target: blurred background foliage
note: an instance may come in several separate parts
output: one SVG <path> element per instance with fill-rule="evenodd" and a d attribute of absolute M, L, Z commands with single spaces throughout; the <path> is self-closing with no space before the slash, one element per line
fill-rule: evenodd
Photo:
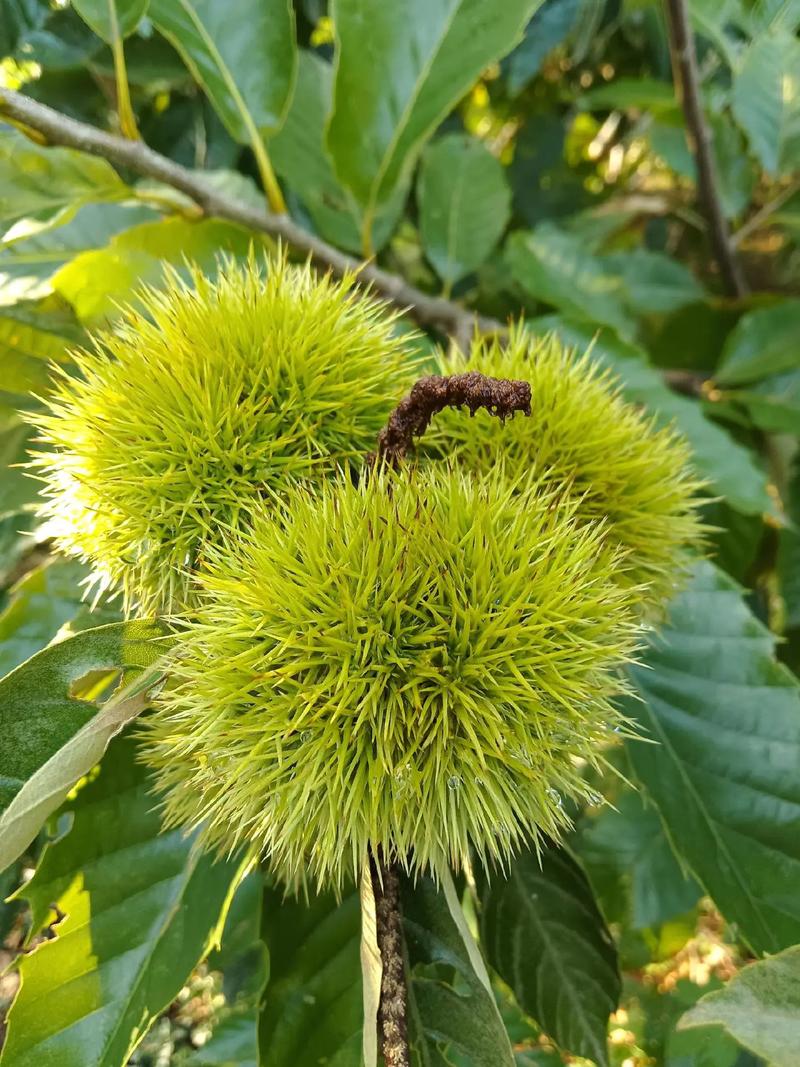
<path fill-rule="evenodd" d="M 712 134 L 721 205 L 748 291 L 738 298 L 725 291 L 710 245 L 682 108 L 675 90 L 664 6 L 654 0 L 546 0 L 525 24 L 532 3 L 488 1 L 479 33 L 461 6 L 398 128 L 387 129 L 383 110 L 411 34 L 402 22 L 415 17 L 423 44 L 436 36 L 431 4 L 374 5 L 367 18 L 353 2 L 253 0 L 123 0 L 118 3 L 0 0 L 0 82 L 81 121 L 132 137 L 202 175 L 226 196 L 260 206 L 266 199 L 335 247 L 369 257 L 418 287 L 500 320 L 523 315 L 535 333 L 553 329 L 615 369 L 629 398 L 686 433 L 707 486 L 713 560 L 748 593 L 743 635 L 763 623 L 788 668 L 800 669 L 800 141 L 800 2 L 796 0 L 690 0 L 705 119 Z M 163 266 L 193 259 L 211 271 L 221 250 L 242 257 L 251 243 L 272 240 L 225 219 L 205 218 L 184 194 L 90 156 L 38 143 L 35 135 L 5 123 L 0 133 L 0 675 L 53 640 L 88 624 L 80 564 L 51 559 L 35 518 L 36 486 L 19 468 L 30 439 L 18 411 L 37 404 L 58 365 L 69 371 L 69 349 L 114 316 L 141 283 L 159 284 Z M 580 811 L 571 847 L 580 856 L 618 949 L 623 979 L 622 1004 L 607 1024 L 614 1067 L 752 1067 L 760 1063 L 797 1064 L 800 1038 L 778 1058 L 722 1017 L 698 1029 L 676 1030 L 676 1020 L 704 994 L 734 977 L 757 949 L 774 951 L 800 939 L 790 932 L 759 944 L 737 925 L 693 857 L 704 842 L 682 842 L 667 799 L 642 797 L 621 781 L 610 787 L 615 805 Z M 281 972 L 280 946 L 261 926 L 262 895 L 250 879 L 229 919 L 237 938 L 196 971 L 129 1062 L 140 1065 L 255 1064 L 254 1010 L 266 977 L 253 963 L 267 939 L 273 974 Z M 559 1053 L 530 1017 L 534 1013 L 506 974 L 496 987 L 520 1067 L 590 1062 Z M 9 953 L 17 949 L 31 914 L 13 902 L 0 915 Z M 720 625 L 732 584 L 700 636 Z M 696 743 L 706 753 L 714 744 L 713 722 Z M 757 835 L 769 840 L 773 827 L 763 809 Z M 113 605 L 92 616 L 93 624 L 117 618 Z M 687 608 L 682 625 L 690 637 L 698 615 Z M 21 877 L 16 867 L 1 876 L 10 891 Z M 680 776 L 666 787 L 682 805 Z M 0 987 L 7 1000 L 16 984 L 9 975 Z M 447 341 L 431 328 L 422 345 Z"/>

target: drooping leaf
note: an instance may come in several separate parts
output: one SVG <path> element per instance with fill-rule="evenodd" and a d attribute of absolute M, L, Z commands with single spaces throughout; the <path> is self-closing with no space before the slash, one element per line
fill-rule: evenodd
<path fill-rule="evenodd" d="M 505 1067 L 513 1064 L 512 1050 L 487 980 L 478 973 L 471 956 L 477 949 L 473 942 L 471 953 L 466 939 L 472 936 L 454 920 L 453 909 L 460 906 L 456 899 L 448 902 L 444 888 L 438 889 L 428 877 L 402 881 L 401 903 L 409 976 L 409 1037 L 420 1063 L 426 1067 L 445 1067 L 453 1054 L 461 1067 Z"/>
<path fill-rule="evenodd" d="M 281 889 L 270 889 L 265 893 L 262 935 L 270 954 L 270 979 L 265 992 L 259 1027 L 261 1063 L 274 1067 L 294 1067 L 302 1063 L 325 1063 L 337 1067 L 360 1067 L 363 1019 L 361 973 L 359 957 L 360 927 L 359 894 L 352 890 L 338 905 L 332 893 L 313 897 L 307 902 L 285 897 Z"/>
<path fill-rule="evenodd" d="M 679 1021 L 681 1029 L 720 1024 L 741 1044 L 763 1058 L 770 1067 L 795 1067 L 800 1046 L 800 946 L 796 946 L 767 959 L 751 964 L 735 975 L 723 989 L 708 994 Z"/>
<path fill-rule="evenodd" d="M 135 31 L 147 11 L 149 0 L 72 0 L 72 6 L 95 32 L 108 44 L 118 37 L 127 37 Z"/>
<path fill-rule="evenodd" d="M 335 0 L 331 12 L 336 32 L 337 55 L 333 113 L 328 131 L 328 143 L 338 178 L 365 210 L 365 234 L 368 238 L 377 206 L 389 200 L 399 184 L 405 184 L 424 142 L 485 67 L 508 52 L 520 38 L 524 26 L 540 5 L 542 0 L 508 0 L 497 7 L 479 0 L 451 0 L 435 6 L 420 0 L 370 6 L 368 18 L 360 0 Z"/>
<path fill-rule="evenodd" d="M 708 481 L 711 490 L 724 496 L 730 505 L 747 514 L 758 514 L 773 511 L 774 506 L 766 487 L 766 477 L 748 450 L 737 442 L 719 425 L 707 418 L 699 403 L 668 388 L 660 374 L 648 362 L 644 350 L 620 340 L 608 329 L 597 334 L 595 329 L 569 319 L 552 316 L 534 320 L 530 327 L 538 334 L 554 329 L 565 343 L 583 350 L 592 345 L 593 356 L 616 373 L 621 381 L 625 395 L 632 402 L 642 404 L 655 414 L 661 424 L 673 423 L 688 439 L 694 450 L 694 463 L 699 474 Z"/>
<path fill-rule="evenodd" d="M 69 148 L 43 148 L 16 131 L 3 126 L 0 130 L 0 224 L 8 225 L 29 215 L 54 215 L 66 208 L 72 209 L 89 202 L 122 200 L 130 195 L 130 190 L 107 161 Z"/>
<path fill-rule="evenodd" d="M 642 654 L 642 666 L 629 670 L 640 700 L 626 699 L 625 709 L 655 744 L 632 741 L 627 746 L 635 776 L 657 807 L 674 848 L 741 937 L 757 951 L 775 952 L 800 940 L 800 902 L 795 891 L 800 872 L 800 841 L 795 829 L 800 812 L 800 683 L 774 656 L 774 637 L 749 611 L 734 581 L 707 561 L 697 565 L 691 585 L 674 600 L 667 623 Z"/>
<path fill-rule="evenodd" d="M 557 1044 L 574 1054 L 589 1057 L 603 1067 L 608 1064 L 606 1033 L 609 1014 L 616 1009 L 621 987 L 615 948 L 584 872 L 565 850 L 551 845 L 539 857 L 533 852 L 523 852 L 509 864 L 507 878 L 500 872 L 493 872 L 490 879 L 483 875 L 479 883 L 481 939 L 490 965 L 511 986 L 522 1009 L 534 1018 Z"/>
<path fill-rule="evenodd" d="M 798 121 L 800 117 L 800 86 L 797 75 L 800 64 L 800 43 L 793 33 L 780 26 L 773 26 L 757 36 L 745 50 L 733 82 L 732 105 L 735 116 L 747 134 L 752 148 L 766 170 L 774 176 L 781 171 L 789 139 L 798 135 Z"/>
<path fill-rule="evenodd" d="M 0 871 L 25 849 L 48 815 L 59 805 L 73 784 L 99 760 L 111 738 L 146 705 L 147 692 L 155 684 L 152 672 L 120 692 L 99 710 L 93 701 L 72 696 L 72 687 L 92 671 L 121 669 L 135 672 L 152 667 L 165 649 L 163 628 L 159 623 L 142 621 L 107 625 L 87 630 L 41 651 L 0 680 Z"/>
<path fill-rule="evenodd" d="M 800 435 L 800 369 L 764 378 L 748 386 L 724 391 L 723 398 L 744 407 L 751 422 L 759 428 L 771 433 L 783 433 Z"/>
<path fill-rule="evenodd" d="M 510 214 L 510 190 L 501 165 L 479 141 L 466 135 L 451 134 L 432 143 L 423 155 L 417 187 L 421 236 L 426 255 L 443 281 L 450 286 L 481 265 L 491 252 L 504 230 Z"/>
<path fill-rule="evenodd" d="M 545 57 L 568 36 L 581 10 L 583 0 L 545 0 L 541 7 L 529 22 L 522 41 L 509 56 L 507 62 L 508 73 L 507 78 L 509 91 L 516 96 L 538 74 Z"/>
<path fill-rule="evenodd" d="M 290 108 L 281 129 L 270 142 L 270 155 L 277 172 L 287 183 L 292 192 L 299 198 L 321 236 L 340 247 L 353 251 L 360 250 L 361 209 L 352 196 L 337 180 L 325 143 L 325 130 L 331 107 L 333 73 L 331 65 L 315 53 L 300 49 L 296 85 Z M 397 222 L 405 201 L 404 190 L 400 191 L 376 212 L 373 234 L 373 246 L 379 250 L 389 237 Z"/>
<path fill-rule="evenodd" d="M 255 146 L 280 126 L 289 102 L 294 82 L 296 62 L 293 16 L 289 0 L 240 0 L 234 12 L 226 5 L 210 0 L 151 0 L 148 13 L 154 24 L 179 52 L 233 138 L 240 143 Z"/>
<path fill-rule="evenodd" d="M 220 860 L 201 852 L 194 837 L 187 837 L 178 829 L 162 834 L 151 785 L 129 738 L 114 743 L 96 776 L 72 801 L 73 823 L 67 836 L 48 846 L 33 878 L 23 891 L 31 906 L 34 932 L 44 925 L 54 904 L 65 917 L 58 923 L 55 939 L 44 941 L 20 960 L 21 985 L 9 1015 L 9 1028 L 0 1063 L 5 1067 L 122 1067 L 157 1015 L 173 1000 L 192 970 L 214 942 L 229 899 L 241 873 L 239 860 Z"/>
<path fill-rule="evenodd" d="M 721 385 L 741 385 L 800 367 L 800 300 L 785 300 L 770 307 L 760 308 L 744 315 L 729 336 L 726 342 L 716 377 Z"/>

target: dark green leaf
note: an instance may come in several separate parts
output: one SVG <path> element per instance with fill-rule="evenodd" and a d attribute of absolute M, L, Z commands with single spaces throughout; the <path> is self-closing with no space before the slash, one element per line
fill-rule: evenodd
<path fill-rule="evenodd" d="M 716 377 L 722 385 L 740 385 L 800 367 L 800 300 L 786 300 L 772 306 L 755 310 L 744 315 L 727 339 Z"/>
<path fill-rule="evenodd" d="M 620 340 L 609 330 L 604 330 L 599 336 L 589 327 L 558 317 L 547 317 L 533 321 L 530 327 L 539 333 L 554 329 L 569 344 L 584 350 L 591 344 L 593 356 L 616 373 L 621 381 L 625 395 L 632 402 L 642 404 L 657 415 L 661 425 L 673 423 L 686 437 L 694 449 L 694 463 L 699 474 L 707 480 L 711 489 L 725 497 L 732 506 L 749 515 L 774 511 L 774 504 L 766 488 L 766 478 L 747 449 L 733 440 L 723 428 L 707 418 L 698 402 L 675 392 L 666 385 L 660 373 L 648 364 L 646 355 L 641 349 Z"/>
<path fill-rule="evenodd" d="M 489 255 L 505 229 L 510 209 L 510 191 L 501 165 L 478 140 L 458 133 L 436 140 L 424 153 L 417 186 L 417 194 L 420 210 L 420 230 L 425 253 L 442 280 L 450 286 L 477 268 Z"/>
<path fill-rule="evenodd" d="M 773 952 L 800 940 L 800 902 L 795 891 L 800 873 L 800 841 L 795 829 L 800 807 L 800 684 L 774 657 L 774 638 L 748 610 L 734 581 L 707 562 L 698 563 L 691 585 L 673 602 L 668 621 L 642 655 L 643 666 L 630 669 L 631 678 L 641 700 L 625 700 L 625 709 L 654 743 L 628 742 L 629 754 L 636 777 L 657 806 L 673 846 L 721 910 L 754 950 Z"/>
<path fill-rule="evenodd" d="M 659 925 L 687 911 L 696 904 L 702 892 L 698 884 L 681 871 L 656 811 L 645 806 L 637 792 L 628 790 L 614 801 L 614 807 L 603 808 L 597 816 L 581 824 L 578 848 L 581 856 L 591 868 L 592 862 L 609 863 L 630 880 L 630 915 L 633 928 L 638 929 Z"/>
<path fill-rule="evenodd" d="M 181 54 L 195 78 L 202 87 L 233 138 L 240 143 L 257 146 L 265 136 L 279 128 L 289 103 L 294 81 L 296 62 L 293 17 L 289 0 L 239 0 L 234 15 L 227 6 L 213 0 L 150 0 L 149 17 Z"/>
<path fill-rule="evenodd" d="M 743 389 L 725 390 L 723 398 L 743 405 L 752 424 L 770 433 L 784 433 L 800 435 L 800 369 L 765 378 Z"/>
<path fill-rule="evenodd" d="M 535 77 L 547 55 L 567 37 L 581 10 L 582 0 L 546 0 L 528 24 L 523 41 L 510 55 L 507 62 L 508 72 L 507 79 L 510 93 L 516 96 Z"/>
<path fill-rule="evenodd" d="M 747 966 L 731 979 L 724 989 L 709 994 L 682 1018 L 679 1025 L 683 1028 L 720 1024 L 740 1043 L 766 1060 L 770 1067 L 796 1067 L 798 1050 L 800 1046 L 800 945 L 770 958 Z"/>
<path fill-rule="evenodd" d="M 606 1034 L 609 1015 L 616 1009 L 621 987 L 615 948 L 584 872 L 565 850 L 551 845 L 539 857 L 533 852 L 522 853 L 509 864 L 508 878 L 496 871 L 488 880 L 484 874 L 479 884 L 481 939 L 490 965 L 512 988 L 522 1009 L 533 1017 L 559 1046 L 574 1054 L 589 1057 L 603 1067 L 608 1064 Z"/>
<path fill-rule="evenodd" d="M 779 547 L 777 565 L 781 593 L 784 603 L 786 629 L 800 628 L 800 462 L 795 460 L 794 470 L 789 483 L 789 492 L 788 513 L 791 524 L 781 529 L 779 536 Z"/>
<path fill-rule="evenodd" d="M 31 571 L 13 588 L 10 601 L 0 615 L 0 678 L 41 649 L 57 636 L 60 630 L 78 614 L 82 606 L 82 582 L 86 577 L 86 567 L 74 561 L 54 560 Z"/>
<path fill-rule="evenodd" d="M 337 40 L 337 59 L 333 114 L 328 131 L 328 141 L 338 178 L 365 210 L 365 230 L 368 238 L 377 206 L 391 198 L 398 186 L 406 183 L 424 141 L 487 66 L 507 53 L 520 38 L 523 28 L 542 0 L 509 0 L 498 6 L 485 4 L 484 0 L 455 0 L 444 8 L 419 0 L 404 5 L 380 4 L 371 6 L 367 18 L 361 0 L 335 0 L 332 11 Z"/>
<path fill-rule="evenodd" d="M 360 1067 L 363 1017 L 360 957 L 360 905 L 358 892 L 350 892 L 338 905 L 332 894 L 312 897 L 307 902 L 284 897 L 282 890 L 272 889 L 265 893 L 262 936 L 270 955 L 270 975 L 259 1025 L 261 1063 L 274 1067 L 297 1067 L 301 1064 L 325 1063 L 333 1067 Z"/>
<path fill-rule="evenodd" d="M 624 286 L 624 299 L 629 308 L 638 315 L 651 312 L 667 313 L 689 304 L 702 300 L 705 294 L 702 287 L 687 268 L 667 255 L 640 248 L 599 258 L 608 271 L 618 273 Z"/>
<path fill-rule="evenodd" d="M 69 804 L 74 819 L 68 835 L 47 848 L 32 880 L 23 889 L 31 905 L 34 931 L 43 927 L 54 905 L 66 916 L 56 927 L 56 939 L 44 941 L 20 960 L 21 987 L 11 1010 L 1 1067 L 122 1067 L 157 1015 L 170 1003 L 213 941 L 239 874 L 239 862 L 218 860 L 200 851 L 196 839 L 178 829 L 162 834 L 150 783 L 129 739 L 122 739 L 111 747 L 97 777 Z"/>
<path fill-rule="evenodd" d="M 403 881 L 401 899 L 408 965 L 410 970 L 409 1009 L 410 1039 L 421 1067 L 445 1067 L 452 1054 L 461 1067 L 511 1067 L 513 1060 L 510 1044 L 492 993 L 474 968 L 464 936 L 471 937 L 464 924 L 461 931 L 454 918 L 443 891 L 435 886 L 429 877 Z M 455 899 L 453 907 L 461 907 Z"/>
<path fill-rule="evenodd" d="M 507 243 L 507 258 L 515 281 L 530 295 L 563 311 L 579 320 L 610 325 L 626 336 L 632 332 L 632 322 L 624 306 L 625 296 L 623 283 L 615 269 L 604 264 L 601 258 L 587 252 L 582 240 L 549 223 L 540 223 L 532 231 L 515 233 Z"/>

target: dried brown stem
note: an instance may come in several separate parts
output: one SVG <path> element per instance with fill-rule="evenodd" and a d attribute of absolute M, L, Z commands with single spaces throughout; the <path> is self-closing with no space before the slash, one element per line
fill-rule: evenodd
<path fill-rule="evenodd" d="M 729 295 L 739 298 L 746 294 L 747 289 L 722 206 L 712 144 L 712 135 L 704 113 L 700 92 L 700 83 L 694 39 L 690 26 L 686 0 L 666 0 L 665 5 L 669 23 L 670 45 L 675 79 L 685 117 L 689 144 L 696 163 L 698 192 L 709 226 L 711 243 L 724 285 Z"/>
<path fill-rule="evenodd" d="M 403 399 L 392 412 L 386 425 L 379 435 L 376 457 L 394 466 L 399 464 L 413 445 L 413 440 L 425 432 L 434 414 L 448 407 L 466 406 L 472 416 L 481 407 L 503 420 L 518 411 L 530 416 L 531 388 L 528 382 L 490 378 L 476 371 L 447 376 L 431 375 L 416 382 L 408 396 Z"/>
<path fill-rule="evenodd" d="M 377 941 L 381 956 L 382 970 L 378 1023 L 381 1049 L 386 1067 L 410 1067 L 410 1054 L 407 1025 L 407 991 L 405 971 L 399 877 L 397 867 L 383 864 L 371 857 L 370 866 L 376 910 Z"/>

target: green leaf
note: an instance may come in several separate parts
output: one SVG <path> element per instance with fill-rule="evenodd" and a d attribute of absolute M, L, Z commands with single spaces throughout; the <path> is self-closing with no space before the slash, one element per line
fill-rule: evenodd
<path fill-rule="evenodd" d="M 642 666 L 630 668 L 631 679 L 641 700 L 625 699 L 625 710 L 655 744 L 632 740 L 627 746 L 634 773 L 659 810 L 672 845 L 741 937 L 757 951 L 774 952 L 800 940 L 800 902 L 795 891 L 800 877 L 800 840 L 795 830 L 800 807 L 800 683 L 774 656 L 775 638 L 749 611 L 734 581 L 708 562 L 699 562 L 690 586 L 674 600 L 665 626 L 642 653 Z"/>
<path fill-rule="evenodd" d="M 507 877 L 495 871 L 490 879 L 482 874 L 479 884 L 481 938 L 490 966 L 511 986 L 522 1009 L 534 1018 L 557 1044 L 573 1054 L 591 1058 L 603 1067 L 608 1064 L 606 1034 L 609 1015 L 616 1009 L 621 987 L 615 948 L 584 872 L 565 850 L 551 845 L 538 856 L 533 852 L 523 852 L 510 862 Z"/>
<path fill-rule="evenodd" d="M 2 387 L 8 393 L 41 395 L 49 391 L 55 366 L 69 361 L 69 348 L 79 343 L 83 336 L 72 314 L 50 308 L 51 300 L 24 302 L 8 307 L 0 307 L 0 357 L 3 367 Z M 28 483 L 28 497 L 32 497 L 35 483 L 20 472 L 20 477 Z"/>
<path fill-rule="evenodd" d="M 517 96 L 538 73 L 545 57 L 568 36 L 581 11 L 582 0 L 545 0 L 528 24 L 523 41 L 510 55 L 507 62 L 508 71 L 507 80 L 511 96 Z"/>
<path fill-rule="evenodd" d="M 637 78 L 619 78 L 610 83 L 596 87 L 582 94 L 578 101 L 581 106 L 589 110 L 624 109 L 633 108 L 652 113 L 660 111 L 673 111 L 676 106 L 675 92 L 672 83 L 645 77 Z"/>
<path fill-rule="evenodd" d="M 20 960 L 21 986 L 9 1015 L 9 1029 L 0 1063 L 5 1067 L 121 1067 L 159 1013 L 172 1001 L 195 966 L 215 940 L 230 897 L 240 875 L 240 863 L 201 853 L 195 835 L 187 837 L 179 828 L 162 834 L 151 785 L 128 738 L 113 744 L 95 779 L 82 789 L 69 807 L 74 818 L 68 835 L 47 847 L 35 875 L 22 891 L 31 905 L 34 932 L 43 926 L 54 904 L 66 917 L 56 926 L 56 938 L 44 941 Z"/>
<path fill-rule="evenodd" d="M 335 0 L 331 12 L 336 33 L 336 75 L 333 112 L 328 131 L 328 143 L 338 178 L 365 210 L 365 235 L 368 239 L 377 206 L 390 199 L 398 186 L 406 184 L 423 143 L 489 64 L 505 55 L 520 38 L 527 21 L 539 7 L 542 0 L 508 0 L 500 5 L 485 4 L 484 0 L 450 0 L 442 6 L 419 0 L 371 5 L 367 13 L 361 0 Z"/>
<path fill-rule="evenodd" d="M 450 286 L 479 267 L 492 251 L 504 230 L 509 218 L 511 193 L 501 165 L 481 142 L 467 135 L 451 134 L 434 142 L 424 153 L 417 185 L 422 243 L 427 257 L 443 281 Z"/>
<path fill-rule="evenodd" d="M 796 946 L 768 959 L 749 965 L 737 973 L 723 989 L 707 995 L 680 1020 L 679 1027 L 683 1029 L 719 1023 L 741 1044 L 763 1058 L 770 1067 L 796 1067 L 798 1050 L 800 1046 L 800 946 Z"/>
<path fill-rule="evenodd" d="M 691 909 L 703 893 L 695 880 L 682 872 L 666 836 L 657 812 L 651 807 L 645 807 L 639 793 L 627 789 L 614 803 L 614 807 L 604 807 L 598 815 L 581 823 L 578 847 L 581 858 L 591 867 L 595 863 L 610 864 L 630 882 L 630 919 L 634 930 L 659 925 Z"/>
<path fill-rule="evenodd" d="M 331 106 L 333 76 L 332 65 L 310 51 L 300 50 L 296 85 L 290 108 L 282 127 L 270 143 L 270 155 L 277 173 L 286 180 L 293 193 L 300 198 L 316 229 L 326 240 L 351 251 L 360 251 L 362 212 L 350 193 L 341 187 L 335 175 L 325 144 L 325 133 Z M 373 244 L 379 250 L 391 235 L 405 202 L 405 191 L 400 188 L 399 193 L 377 212 L 374 223 Z"/>
<path fill-rule="evenodd" d="M 10 601 L 0 615 L 0 678 L 41 649 L 56 637 L 61 629 L 78 614 L 82 606 L 82 593 L 81 584 L 87 573 L 86 566 L 72 560 L 52 560 L 28 573 L 13 589 Z"/>
<path fill-rule="evenodd" d="M 72 6 L 84 20 L 105 42 L 109 43 L 120 37 L 127 37 L 135 31 L 147 11 L 149 0 L 72 0 Z"/>
<path fill-rule="evenodd" d="M 28 446 L 33 433 L 31 428 L 21 423 L 13 422 L 10 426 L 0 431 L 0 518 L 14 515 L 34 502 L 37 495 L 37 483 L 19 466 L 28 459 Z"/>
<path fill-rule="evenodd" d="M 132 193 L 112 167 L 103 159 L 66 148 L 43 148 L 14 130 L 0 127 L 0 223 L 9 224 L 30 215 L 54 215 L 66 208 L 72 209 L 88 202 L 123 200 Z"/>
<path fill-rule="evenodd" d="M 87 630 L 41 651 L 0 680 L 0 870 L 4 869 L 29 843 L 47 816 L 55 809 L 77 779 L 93 767 L 104 751 L 109 741 L 146 703 L 146 694 L 154 680 L 151 673 L 145 675 L 146 685 L 138 682 L 120 692 L 99 710 L 94 702 L 72 696 L 72 688 L 92 671 L 122 669 L 133 672 L 153 667 L 159 654 L 165 650 L 163 627 L 159 623 L 142 621 L 107 625 Z"/>
<path fill-rule="evenodd" d="M 258 1022 L 259 1004 L 269 973 L 269 959 L 267 949 L 261 938 L 262 908 L 265 878 L 257 867 L 247 875 L 237 889 L 229 908 L 219 948 L 208 957 L 208 969 L 223 971 L 223 992 L 226 1003 L 224 1011 L 214 1026 L 212 1038 L 186 1060 L 186 1067 L 259 1067 L 258 1040 Z"/>
<path fill-rule="evenodd" d="M 72 304 L 78 317 L 85 322 L 94 322 L 119 315 L 120 303 L 129 300 L 137 288 L 145 284 L 158 285 L 163 281 L 165 264 L 171 263 L 181 268 L 188 260 L 213 273 L 221 252 L 245 256 L 253 238 L 244 228 L 219 220 L 212 219 L 193 221 L 176 218 L 161 221 L 140 224 L 113 237 L 107 247 L 78 255 L 56 273 L 51 281 L 54 289 Z"/>
<path fill-rule="evenodd" d="M 461 908 L 457 900 L 450 899 L 427 877 L 418 877 L 413 883 L 407 879 L 401 884 L 401 902 L 409 979 L 409 1037 L 420 1063 L 426 1067 L 444 1067 L 454 1055 L 461 1067 L 511 1067 L 514 1061 L 510 1045 L 481 961 L 476 969 L 474 957 L 478 950 L 464 924 L 463 916 L 454 917 L 454 911 Z"/>
<path fill-rule="evenodd" d="M 735 117 L 746 132 L 753 150 L 764 167 L 770 174 L 777 175 L 783 167 L 786 148 L 790 137 L 797 133 L 797 125 L 800 114 L 800 86 L 797 75 L 800 64 L 800 41 L 789 31 L 776 25 L 757 36 L 746 49 L 734 78 L 731 102 Z"/>
<path fill-rule="evenodd" d="M 614 326 L 623 336 L 632 334 L 633 325 L 624 305 L 624 287 L 615 265 L 606 266 L 601 259 L 585 250 L 584 242 L 578 237 L 561 230 L 551 223 L 543 222 L 530 231 L 514 233 L 506 244 L 508 262 L 515 281 L 530 295 L 580 320 Z"/>
<path fill-rule="evenodd" d="M 800 463 L 796 458 L 789 484 L 788 514 L 793 525 L 782 528 L 779 533 L 779 543 L 777 569 L 784 606 L 786 629 L 800 628 Z"/>
<path fill-rule="evenodd" d="M 79 253 L 105 246 L 116 233 L 145 221 L 152 221 L 158 218 L 157 212 L 141 204 L 121 203 L 89 203 L 72 210 L 65 210 L 41 224 L 28 218 L 17 223 L 0 244 L 0 304 L 17 304 L 21 301 L 44 297 L 52 293 L 51 278 L 59 268 Z"/>
<path fill-rule="evenodd" d="M 635 314 L 667 313 L 689 304 L 703 300 L 705 293 L 701 285 L 684 265 L 664 254 L 640 248 L 603 256 L 599 259 L 607 269 L 620 275 L 624 288 L 624 301 Z"/>
<path fill-rule="evenodd" d="M 800 300 L 786 300 L 772 306 L 758 309 L 743 315 L 727 339 L 716 375 L 717 381 L 722 385 L 737 385 L 752 382 L 769 376 L 800 367 Z"/>
<path fill-rule="evenodd" d="M 603 330 L 599 335 L 589 327 L 560 317 L 552 316 L 534 320 L 530 326 L 538 334 L 554 329 L 565 343 L 583 350 L 592 345 L 593 357 L 613 370 L 620 378 L 625 395 L 631 402 L 642 404 L 658 416 L 659 425 L 673 424 L 692 444 L 695 469 L 709 484 L 711 490 L 724 496 L 731 505 L 746 514 L 758 514 L 774 511 L 774 505 L 766 487 L 766 478 L 747 449 L 733 440 L 726 430 L 706 417 L 699 403 L 668 388 L 659 372 L 649 364 L 644 350 L 619 340 L 610 330 Z"/>
<path fill-rule="evenodd" d="M 242 144 L 260 145 L 265 137 L 280 127 L 292 93 L 296 64 L 293 15 L 288 0 L 240 0 L 234 12 L 216 0 L 150 0 L 149 17 L 179 52 L 233 138 Z"/>
<path fill-rule="evenodd" d="M 786 373 L 765 378 L 743 389 L 725 390 L 722 398 L 745 406 L 750 421 L 756 426 L 768 432 L 800 435 L 800 368 Z"/>
<path fill-rule="evenodd" d="M 360 1067 L 363 1017 L 361 972 L 359 955 L 360 933 L 360 908 L 358 892 L 350 891 L 338 905 L 332 894 L 311 896 L 307 902 L 285 897 L 282 889 L 269 889 L 265 894 L 262 933 L 270 958 L 270 979 L 267 987 L 259 1025 L 261 1063 L 274 1067 L 296 1067 L 300 1064 L 324 1063 L 333 1067 Z"/>

